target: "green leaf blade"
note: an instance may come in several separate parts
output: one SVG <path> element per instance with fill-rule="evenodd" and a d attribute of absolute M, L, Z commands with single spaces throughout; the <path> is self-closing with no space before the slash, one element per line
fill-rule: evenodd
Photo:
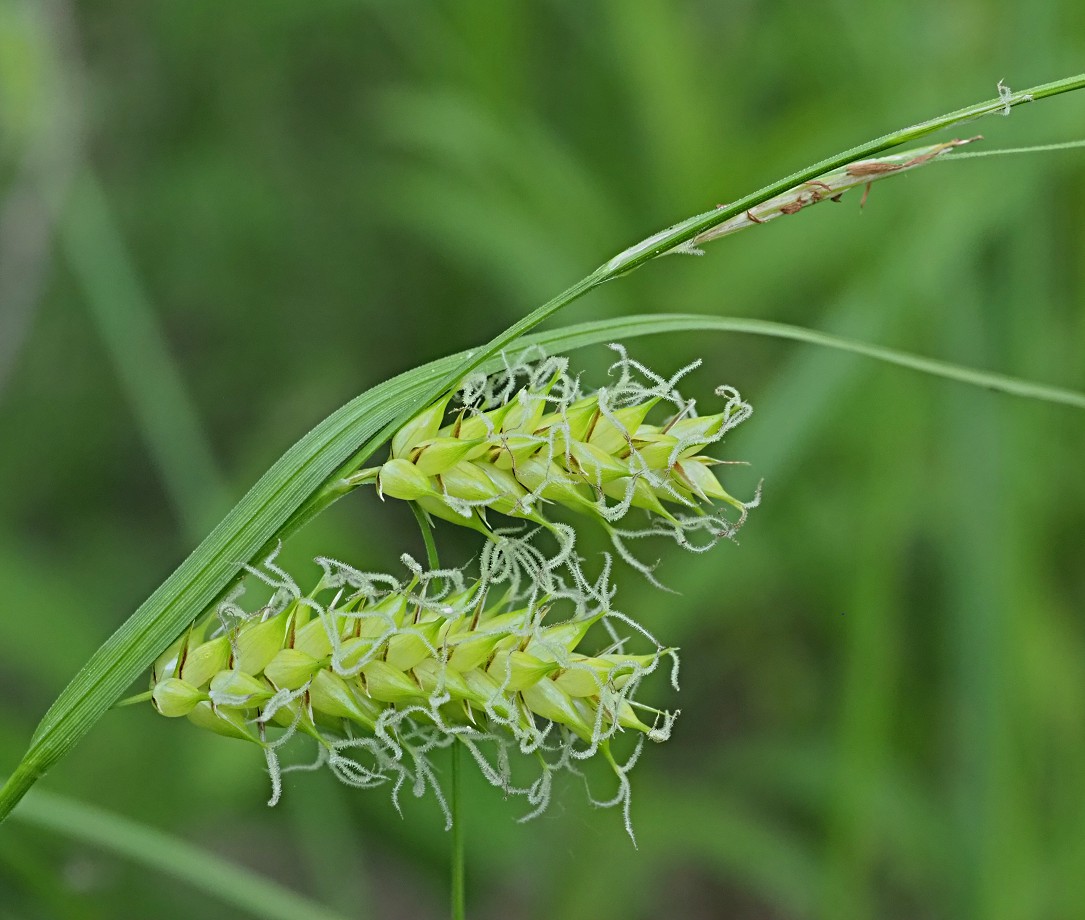
<path fill-rule="evenodd" d="M 64 796 L 37 791 L 18 812 L 18 819 L 27 824 L 41 828 L 133 861 L 147 868 L 176 878 L 188 885 L 249 915 L 268 920 L 345 920 L 342 914 L 309 900 L 276 882 L 150 826 Z"/>

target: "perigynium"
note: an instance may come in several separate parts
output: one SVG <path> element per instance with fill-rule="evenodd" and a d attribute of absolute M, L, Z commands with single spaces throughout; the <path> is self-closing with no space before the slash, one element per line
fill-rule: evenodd
<path fill-rule="evenodd" d="M 279 751 L 294 736 L 311 738 L 318 755 L 308 767 L 327 765 L 345 784 L 365 788 L 389 784 L 395 802 L 405 784 L 418 795 L 432 789 L 450 824 L 452 818 L 430 753 L 459 741 L 469 750 L 489 783 L 529 801 L 528 819 L 547 808 L 555 772 L 570 771 L 599 754 L 617 778 L 617 792 L 596 805 L 622 805 L 631 837 L 629 772 L 645 741 L 666 741 L 678 713 L 637 699 L 642 682 L 666 660 L 676 692 L 678 655 L 614 605 L 613 567 L 606 553 L 594 578 L 577 552 L 577 527 L 551 518 L 552 505 L 605 527 L 620 553 L 653 581 L 651 570 L 626 550 L 622 537 L 664 534 L 699 552 L 734 533 L 756 501 L 742 502 L 724 490 L 713 469 L 722 462 L 704 453 L 752 411 L 735 390 L 721 386 L 722 410 L 702 417 L 675 386 L 697 363 L 664 378 L 617 350 L 611 385 L 587 392 L 569 372 L 567 358 L 534 355 L 509 364 L 498 374 L 468 378 L 455 396 L 429 406 L 394 435 L 388 461 L 356 475 L 351 485 L 374 482 L 381 495 L 415 502 L 425 515 L 477 529 L 487 536 L 474 575 L 458 569 L 425 569 L 406 554 L 407 579 L 369 572 L 326 557 L 316 559 L 323 573 L 308 593 L 272 557 L 250 571 L 274 590 L 267 602 L 247 611 L 233 595 L 194 625 L 158 658 L 151 673 L 151 698 L 156 711 L 262 748 L 272 781 L 271 805 L 281 796 L 281 772 Z M 614 526 L 633 511 L 648 518 L 639 530 Z M 621 735 L 630 738 L 622 764 L 612 748 Z M 503 515 L 519 527 L 499 527 L 493 515 Z M 688 539 L 695 532 L 709 535 L 701 544 Z"/>

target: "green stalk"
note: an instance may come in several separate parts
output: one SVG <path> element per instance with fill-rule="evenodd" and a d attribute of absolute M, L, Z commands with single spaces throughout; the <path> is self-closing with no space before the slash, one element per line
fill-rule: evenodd
<path fill-rule="evenodd" d="M 1044 152 L 1054 152 L 1072 149 L 1079 149 L 1085 147 L 1085 139 L 1067 142 L 1037 145 L 1032 145 L 1021 147 L 959 153 L 951 152 L 940 158 L 942 160 L 954 160 L 984 157 L 1029 154 Z"/>
<path fill-rule="evenodd" d="M 689 241 L 733 217 L 822 174 L 965 121 L 1004 111 L 1019 104 L 1085 88 L 1085 73 L 966 107 L 878 138 L 814 164 L 725 207 L 696 215 L 627 249 L 475 351 L 434 362 L 376 386 L 330 416 L 289 450 L 262 478 L 190 556 L 96 652 L 55 701 L 36 730 L 28 750 L 0 792 L 0 821 L 47 770 L 65 756 L 173 639 L 239 579 L 243 562 L 254 563 L 337 497 L 340 479 L 356 470 L 406 421 L 536 326 L 588 292 Z"/>
<path fill-rule="evenodd" d="M 431 524 L 424 510 L 416 503 L 412 502 L 411 507 L 419 526 L 423 540 L 427 558 L 427 562 L 431 570 L 436 570 L 440 568 L 438 553 Z"/>
<path fill-rule="evenodd" d="M 1073 77 L 1045 84 L 964 108 L 882 136 L 825 159 L 775 182 L 729 205 L 696 215 L 629 248 L 596 271 L 605 273 L 598 283 L 633 270 L 646 262 L 687 242 L 727 220 L 795 187 L 818 178 L 825 173 L 932 134 L 939 130 L 992 114 L 1007 112 L 1013 106 L 1085 87 L 1085 73 Z M 536 314 L 531 314 L 523 323 Z"/>
<path fill-rule="evenodd" d="M 462 781 L 461 776 L 461 744 L 454 742 L 451 748 L 451 795 L 450 806 L 452 818 L 451 905 L 452 920 L 465 920 L 465 842 L 460 807 Z"/>
<path fill-rule="evenodd" d="M 460 805 L 462 780 L 460 744 L 454 740 L 450 750 L 451 770 L 450 804 L 451 820 L 451 910 L 452 920 L 465 920 L 465 842 Z M 425 512 L 417 503 L 411 502 L 411 507 L 419 525 L 426 551 L 428 565 L 432 571 L 440 568 L 439 558 L 431 523 Z"/>

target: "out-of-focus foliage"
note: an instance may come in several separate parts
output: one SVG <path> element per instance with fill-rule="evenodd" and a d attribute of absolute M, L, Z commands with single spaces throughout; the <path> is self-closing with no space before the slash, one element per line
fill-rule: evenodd
<path fill-rule="evenodd" d="M 2 0 L 0 21 L 0 770 L 15 764 L 41 712 L 79 665 L 288 444 L 355 392 L 423 360 L 477 343 L 644 234 L 874 134 L 992 94 L 997 78 L 1017 87 L 1080 71 L 1081 3 L 854 5 L 644 2 L 187 4 Z M 688 389 L 735 384 L 756 410 L 728 440 L 727 455 L 747 458 L 746 493 L 764 476 L 764 500 L 734 544 L 694 558 L 661 543 L 660 576 L 680 594 L 658 593 L 627 572 L 618 603 L 683 652 L 682 716 L 667 747 L 647 752 L 634 788 L 635 852 L 612 812 L 591 813 L 570 783 L 545 818 L 519 826 L 517 806 L 476 780 L 467 799 L 471 914 L 480 917 L 1085 917 L 1085 567 L 1083 563 L 1085 420 L 1071 410 L 1026 403 L 791 344 L 687 335 L 633 343 L 633 352 L 664 372 L 705 357 Z M 791 321 L 1078 388 L 1085 386 L 1085 160 L 1072 152 L 942 164 L 876 187 L 862 213 L 847 199 L 713 245 L 705 259 L 664 259 L 575 305 L 566 320 L 652 310 L 709 311 Z M 402 822 L 382 793 L 350 793 L 321 775 L 291 774 L 281 807 L 266 810 L 267 778 L 250 748 L 130 709 L 110 714 L 45 784 L 161 828 L 264 871 L 352 916 L 443 916 L 447 841 L 434 803 L 408 803 Z M 0 917 L 234 916 L 202 894 L 13 820 L 0 828 Z M 283 551 L 300 572 L 318 552 L 388 569 L 402 551 L 423 554 L 412 517 L 366 493 L 341 502 Z M 981 123 L 990 147 L 1080 138 L 1083 101 L 1072 95 Z M 473 540 L 445 526 L 439 537 L 466 559 Z M 599 349 L 575 358 L 598 379 L 607 356 Z"/>

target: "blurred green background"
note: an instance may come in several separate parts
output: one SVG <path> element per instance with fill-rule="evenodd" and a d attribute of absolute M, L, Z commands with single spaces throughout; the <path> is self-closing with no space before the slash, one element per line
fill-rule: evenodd
<path fill-rule="evenodd" d="M 1085 5 L 1069 0 L 1030 5 L 976 1 L 883 5 L 637 0 L 482 2 L 134 3 L 0 0 L 0 774 L 14 768 L 39 717 L 77 668 L 289 444 L 355 393 L 421 361 L 480 342 L 639 237 L 869 137 L 992 95 L 1000 77 L 1015 89 L 1081 71 Z M 764 499 L 735 544 L 695 558 L 660 544 L 667 595 L 625 572 L 617 604 L 684 651 L 682 693 L 658 692 L 683 713 L 670 744 L 648 750 L 634 774 L 635 851 L 614 811 L 593 811 L 577 782 L 563 782 L 546 817 L 521 826 L 522 806 L 470 777 L 467 804 L 470 912 L 476 918 L 1064 918 L 1085 916 L 1085 417 L 1073 410 L 1016 400 L 807 346 L 745 337 L 683 335 L 631 342 L 633 353 L 663 372 L 705 358 L 686 388 L 707 412 L 715 384 L 737 385 L 756 413 L 728 439 L 733 491 L 747 495 L 763 476 Z M 1085 386 L 1085 159 L 1073 152 L 941 164 L 876 186 L 862 213 L 854 196 L 712 245 L 706 257 L 664 259 L 574 305 L 561 322 L 649 311 L 707 312 L 787 321 L 1070 387 Z M 351 792 L 322 774 L 292 774 L 281 807 L 266 809 L 268 783 L 258 751 L 137 708 L 112 712 L 41 785 L 140 821 L 261 872 L 354 918 L 445 916 L 447 839 L 433 801 L 409 802 L 400 821 L 383 792 Z M 0 828 L 0 918 L 234 917 L 238 912 L 200 891 L 16 817 Z M 312 555 L 328 553 L 374 570 L 421 549 L 413 519 L 365 493 L 343 502 L 291 541 L 286 554 L 303 580 Z M 964 128 L 996 147 L 1081 138 L 1085 99 L 1070 95 Z M 609 353 L 597 348 L 573 358 L 599 384 Z M 440 538 L 465 554 L 475 544 L 443 527 Z"/>

